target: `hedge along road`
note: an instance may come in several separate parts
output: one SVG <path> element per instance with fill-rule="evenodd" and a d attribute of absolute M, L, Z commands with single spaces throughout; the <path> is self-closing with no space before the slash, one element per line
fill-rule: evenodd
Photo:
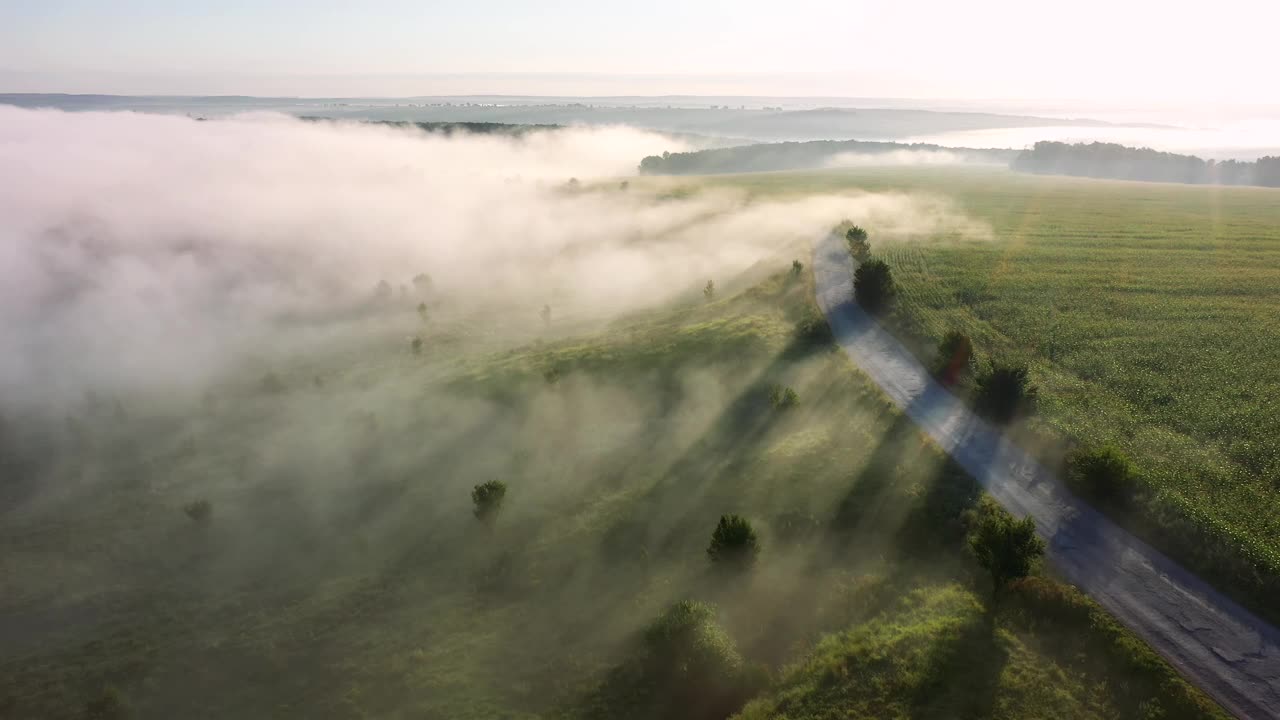
<path fill-rule="evenodd" d="M 828 319 L 837 342 L 851 358 L 900 408 L 978 481 L 994 499 L 1016 515 L 1033 517 L 1047 545 L 1047 559 L 1067 581 L 1079 587 L 1165 657 L 1176 669 L 1234 714 L 1243 718 L 1280 718 L 1280 632 L 1070 494 L 1040 463 L 973 412 L 934 379 L 910 352 L 852 300 L 851 258 L 841 237 L 830 233 L 813 250 L 818 303 Z"/>

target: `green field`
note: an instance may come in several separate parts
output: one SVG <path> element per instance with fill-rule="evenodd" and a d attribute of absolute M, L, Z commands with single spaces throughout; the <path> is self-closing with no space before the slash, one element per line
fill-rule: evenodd
<path fill-rule="evenodd" d="M 438 312 L 424 328 L 410 307 L 379 320 L 388 331 L 339 356 L 302 356 L 271 368 L 275 382 L 249 369 L 189 404 L 84 409 L 38 467 L 43 481 L 0 519 L 1 716 L 17 718 L 593 718 L 692 717 L 636 670 L 637 634 L 674 601 L 695 597 L 718 606 L 717 620 L 755 679 L 746 717 L 907 717 L 1042 718 L 1220 717 L 1216 709 L 1089 603 L 1045 579 L 1013 589 L 999 608 L 989 606 L 990 584 L 963 550 L 966 518 L 979 494 L 831 345 L 798 338 L 796 324 L 815 312 L 808 273 L 791 274 L 789 253 L 741 278 L 718 278 L 718 296 L 654 310 L 584 335 L 554 331 L 506 350 L 475 319 Z M 709 571 L 705 548 L 716 518 L 731 511 L 754 521 L 765 549 L 755 573 L 732 582 Z M 471 517 L 470 488 L 497 477 L 511 487 L 498 523 L 490 530 Z M 774 383 L 796 389 L 798 405 L 779 411 L 768 401 Z M 114 687 L 128 708 L 112 716 L 93 703 Z M 197 498 L 211 502 L 212 518 L 192 522 L 181 508 Z M 404 343 L 405 332 L 419 332 L 427 349 L 415 356 Z"/>
<path fill-rule="evenodd" d="M 1204 187 L 1029 176 L 991 169 L 872 169 L 859 171 L 747 175 L 707 181 L 742 186 L 762 195 L 865 190 L 923 192 L 953 198 L 958 210 L 991 226 L 991 238 L 923 237 L 877 243 L 872 225 L 873 250 L 890 263 L 902 293 L 892 323 L 927 360 L 934 343 L 951 328 L 969 333 L 985 356 L 1029 359 L 1041 396 L 1039 416 L 1021 431 L 1026 442 L 1043 443 L 1046 458 L 1060 461 L 1063 442 L 1112 443 L 1134 458 L 1146 487 L 1135 508 L 1113 509 L 1140 532 L 1265 613 L 1280 583 L 1280 260 L 1280 190 Z"/>

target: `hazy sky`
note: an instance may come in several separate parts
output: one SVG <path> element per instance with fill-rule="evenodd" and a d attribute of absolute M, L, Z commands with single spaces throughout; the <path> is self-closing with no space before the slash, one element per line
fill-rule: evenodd
<path fill-rule="evenodd" d="M 1269 0 L 1077 0 L 1069 3 L 1038 0 L 838 0 L 738 0 L 724 3 L 666 0 L 620 3 L 601 0 L 438 2 L 427 0 L 225 0 L 0 0 L 0 92 L 209 93 L 324 95 L 392 95 L 477 93 L 842 95 L 846 96 L 1220 100 L 1280 103 L 1272 34 L 1280 22 L 1280 3 Z"/>

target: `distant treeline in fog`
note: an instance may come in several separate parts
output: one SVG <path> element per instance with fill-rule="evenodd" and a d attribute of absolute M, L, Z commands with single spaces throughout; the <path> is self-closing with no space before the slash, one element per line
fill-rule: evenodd
<path fill-rule="evenodd" d="M 1112 143 L 1069 143 L 1042 141 L 1015 157 L 1011 166 L 1014 170 L 1042 174 L 1058 174 L 1098 178 L 1200 184 L 1249 185 L 1280 187 L 1280 157 L 1264 157 L 1254 162 L 1232 160 L 1218 161 L 1142 148 L 1134 148 Z"/>
<path fill-rule="evenodd" d="M 561 129 L 562 125 L 546 124 L 519 124 L 495 122 L 420 122 L 377 120 L 362 121 L 369 124 L 406 128 L 415 127 L 425 132 L 449 135 L 460 133 L 517 136 L 536 131 Z M 336 122 L 332 118 L 305 116 L 303 120 L 317 122 Z"/>
<path fill-rule="evenodd" d="M 888 164 L 936 163 L 944 159 L 956 162 L 1008 163 L 1017 155 L 1016 150 L 951 148 L 930 144 L 848 140 L 844 141 L 818 141 L 757 144 L 680 153 L 669 153 L 645 157 L 640 164 L 641 173 L 658 175 L 707 174 L 806 169 L 854 164 L 859 160 L 879 156 Z"/>

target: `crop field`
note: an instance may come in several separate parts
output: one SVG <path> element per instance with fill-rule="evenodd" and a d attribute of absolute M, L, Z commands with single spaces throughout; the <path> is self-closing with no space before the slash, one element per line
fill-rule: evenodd
<path fill-rule="evenodd" d="M 711 179 L 765 195 L 863 189 L 925 192 L 951 198 L 959 210 L 990 226 L 990 236 L 920 237 L 877 243 L 874 225 L 869 225 L 873 251 L 891 265 L 901 297 L 891 321 L 927 361 L 935 342 L 951 328 L 969 333 L 983 357 L 1025 358 L 1041 391 L 1039 413 L 1022 432 L 1027 442 L 1043 441 L 1047 459 L 1060 459 L 1063 441 L 1117 445 L 1135 461 L 1144 485 L 1139 504 L 1123 519 L 1142 533 L 1262 610 L 1280 574 L 1280 269 L 1280 190 L 1183 186 L 1019 175 L 998 169 L 885 169 L 756 175 Z"/>

